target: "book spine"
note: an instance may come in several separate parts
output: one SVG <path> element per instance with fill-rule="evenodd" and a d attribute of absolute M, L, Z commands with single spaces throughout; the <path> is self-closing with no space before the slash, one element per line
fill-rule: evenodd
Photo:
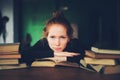
<path fill-rule="evenodd" d="M 6 59 L 4 58 L 8 59 L 6 58 L 10 59 L 8 58 L 15 58 L 13 59 L 18 58 L 16 59 L 21 58 L 21 55 L 19 54 L 15 54 L 17 55 L 13 54 L 9 54 L 11 55 L 0 55 L 0 59 Z"/>

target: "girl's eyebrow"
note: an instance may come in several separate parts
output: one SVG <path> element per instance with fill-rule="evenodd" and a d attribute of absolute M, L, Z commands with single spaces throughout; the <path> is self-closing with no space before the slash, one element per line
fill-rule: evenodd
<path fill-rule="evenodd" d="M 69 36 L 59 36 L 61 37 L 65 37 L 65 38 Z"/>

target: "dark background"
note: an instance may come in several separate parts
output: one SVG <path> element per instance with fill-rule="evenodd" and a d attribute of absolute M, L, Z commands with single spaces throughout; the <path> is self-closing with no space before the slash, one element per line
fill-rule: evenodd
<path fill-rule="evenodd" d="M 120 1 L 118 0 L 13 0 L 14 4 L 14 34 L 14 42 L 19 42 L 25 38 L 27 33 L 31 35 L 32 39 L 31 45 L 36 44 L 34 43 L 42 37 L 42 31 L 44 27 L 46 22 L 52 15 L 53 11 L 58 10 L 64 11 L 63 12 L 68 20 L 72 23 L 77 25 L 78 29 L 78 36 L 81 42 L 85 45 L 86 49 L 90 49 L 91 46 L 95 46 L 103 48 L 118 49 L 120 49 Z"/>

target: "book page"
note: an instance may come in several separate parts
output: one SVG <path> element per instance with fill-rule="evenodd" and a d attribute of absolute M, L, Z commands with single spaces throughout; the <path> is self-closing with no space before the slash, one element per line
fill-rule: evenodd
<path fill-rule="evenodd" d="M 71 62 L 65 61 L 61 59 L 61 60 L 56 61 L 55 58 L 43 58 L 41 59 L 37 59 L 37 60 L 33 62 L 31 66 L 35 67 L 35 66 L 39 67 L 37 66 L 42 67 L 55 67 L 62 66 L 75 67 L 79 67 L 79 64 Z"/>
<path fill-rule="evenodd" d="M 65 61 L 61 61 L 63 62 L 56 62 L 56 65 L 54 66 L 60 66 L 73 67 L 80 67 L 79 64 L 71 62 Z"/>

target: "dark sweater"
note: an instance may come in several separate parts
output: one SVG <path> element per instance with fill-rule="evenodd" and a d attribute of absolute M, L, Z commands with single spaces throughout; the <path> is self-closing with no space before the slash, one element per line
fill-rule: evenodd
<path fill-rule="evenodd" d="M 20 44 L 19 51 L 22 55 L 22 57 L 23 61 L 30 65 L 31 65 L 32 62 L 37 58 L 43 58 L 50 57 L 54 57 L 54 53 L 50 48 L 46 39 L 47 38 L 44 38 L 40 40 L 33 46 L 28 48 L 26 47 L 26 50 L 24 46 L 25 46 L 24 44 Z M 64 51 L 69 52 L 81 53 L 80 54 L 80 56 L 71 57 L 67 57 L 67 61 L 73 62 L 80 63 L 79 60 L 83 58 L 85 53 L 84 50 L 83 46 L 81 45 L 78 39 L 71 39 L 69 43 L 68 42 L 66 49 L 65 47 Z"/>

